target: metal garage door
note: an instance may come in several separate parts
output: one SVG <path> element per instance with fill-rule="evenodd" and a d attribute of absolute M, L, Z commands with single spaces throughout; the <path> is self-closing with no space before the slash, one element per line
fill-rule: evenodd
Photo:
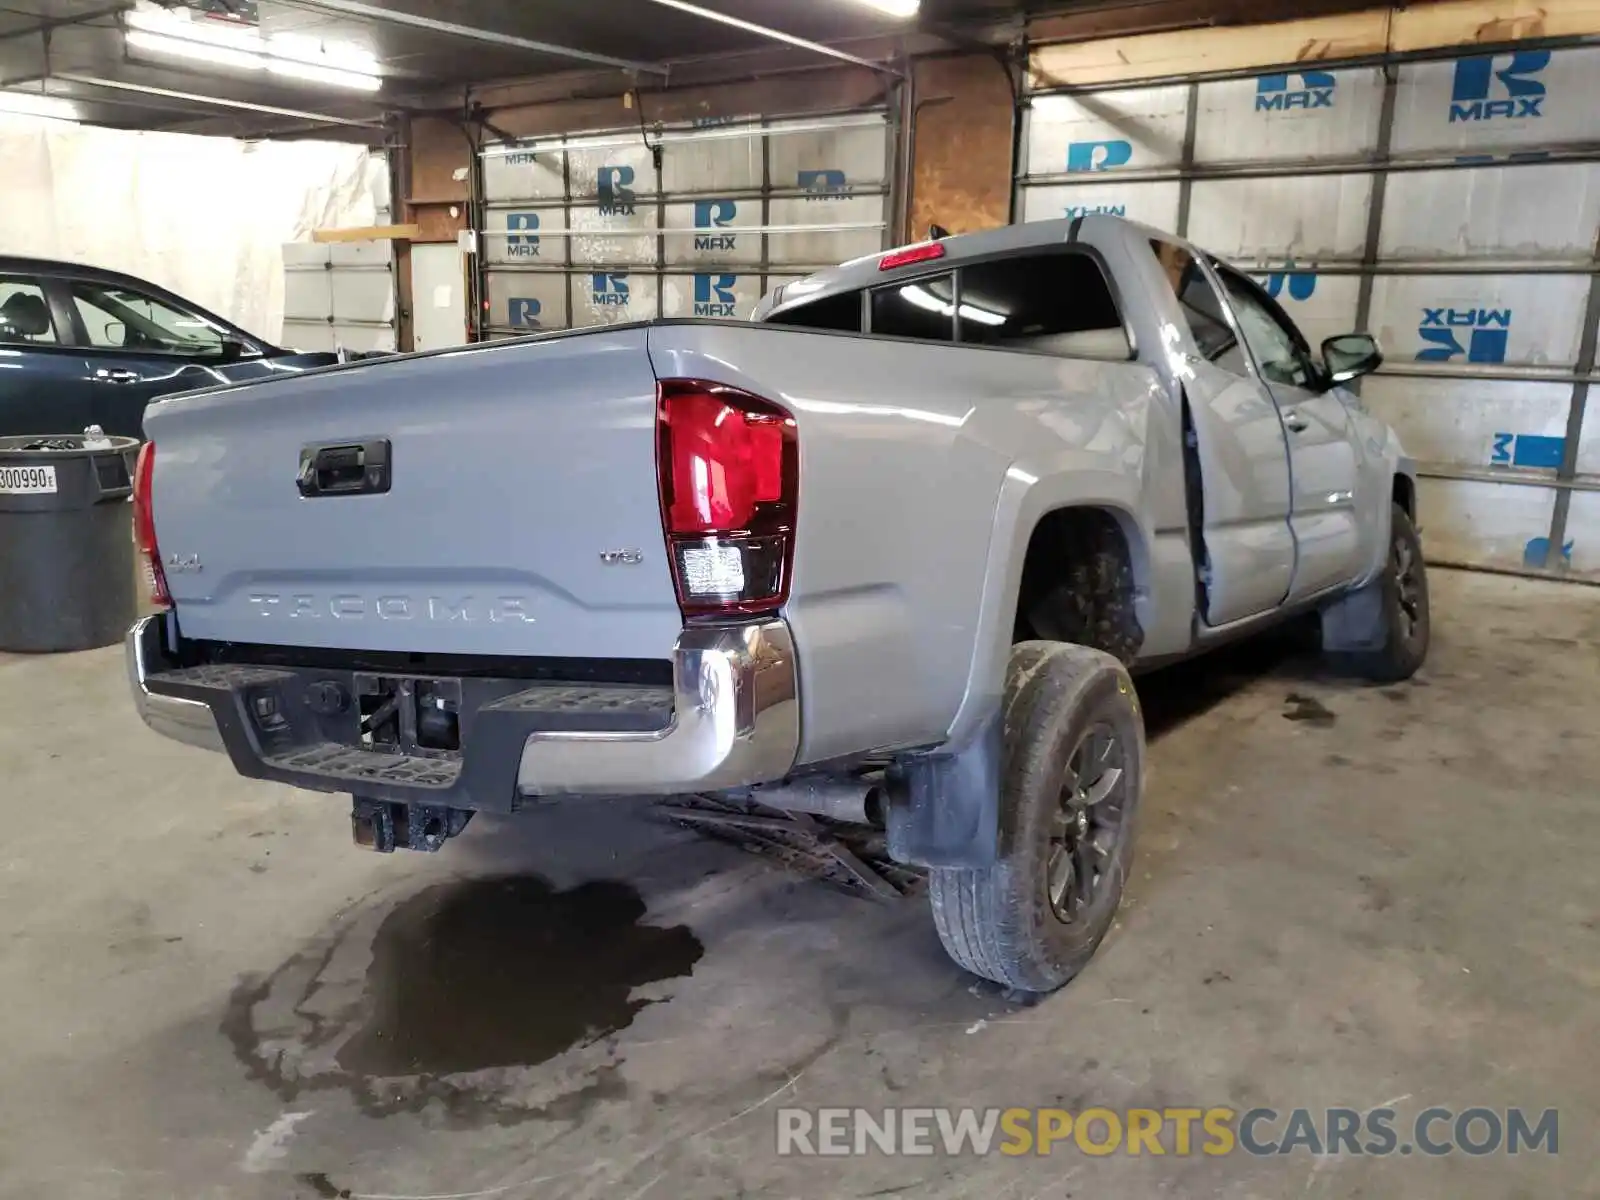
<path fill-rule="evenodd" d="M 1583 416 L 1595 364 L 1600 176 L 1592 121 L 1600 106 L 1600 48 L 1566 48 L 1276 73 L 1147 87 L 1039 95 L 1033 99 L 1017 210 L 1026 221 L 1108 210 L 1174 230 L 1256 272 L 1313 340 L 1363 327 L 1378 336 L 1389 361 L 1361 390 L 1367 405 L 1394 425 L 1421 466 L 1420 499 L 1430 555 L 1437 560 L 1528 571 L 1546 569 L 1600 578 L 1600 415 Z"/>
<path fill-rule="evenodd" d="M 791 120 L 750 120 L 652 131 L 648 146 L 639 131 L 495 144 L 483 153 L 485 296 L 489 336 L 664 317 L 746 318 L 765 291 L 817 269 L 882 249 L 888 224 L 891 141 L 886 114 L 875 111 Z"/>
<path fill-rule="evenodd" d="M 285 315 L 282 342 L 290 348 L 308 351 L 345 349 L 354 352 L 397 349 L 394 242 L 378 240 L 327 244 L 295 243 L 283 246 L 285 273 Z M 365 183 L 372 196 L 375 212 L 374 225 L 387 225 L 391 222 L 388 166 L 385 157 L 375 154 L 369 160 Z"/>

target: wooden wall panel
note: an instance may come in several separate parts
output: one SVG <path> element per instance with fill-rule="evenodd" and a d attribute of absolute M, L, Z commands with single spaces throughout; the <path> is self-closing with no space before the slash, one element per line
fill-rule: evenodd
<path fill-rule="evenodd" d="M 409 171 L 409 194 L 405 199 L 411 203 L 466 202 L 469 194 L 468 169 L 471 162 L 470 145 L 460 126 L 443 118 L 416 117 L 410 122 Z"/>
<path fill-rule="evenodd" d="M 1593 35 L 1600 32 L 1600 3 L 1595 0 L 1437 0 L 1431 3 L 1413 5 L 1393 13 L 1391 50 L 1408 51 L 1460 45 L 1491 44 L 1530 39 Z"/>
<path fill-rule="evenodd" d="M 1428 0 L 1407 5 L 1250 26 L 1200 28 L 1037 47 L 1030 62 L 1036 86 L 1080 86 L 1332 60 L 1462 46 L 1499 44 L 1528 39 L 1600 34 L 1600 0 Z M 1051 27 L 1041 23 L 1035 35 L 1046 35 Z"/>
<path fill-rule="evenodd" d="M 1004 225 L 1008 222 L 1012 179 L 1013 105 L 1005 67 L 994 56 L 974 55 L 924 60 L 917 67 L 909 240 L 919 240 L 935 221 L 956 234 Z"/>
<path fill-rule="evenodd" d="M 1031 66 L 1036 86 L 1081 85 L 1245 69 L 1256 66 L 1347 58 L 1383 53 L 1388 44 L 1389 10 L 1381 9 L 1343 15 L 1236 28 L 1199 29 L 1074 44 L 1042 46 L 1033 53 Z"/>

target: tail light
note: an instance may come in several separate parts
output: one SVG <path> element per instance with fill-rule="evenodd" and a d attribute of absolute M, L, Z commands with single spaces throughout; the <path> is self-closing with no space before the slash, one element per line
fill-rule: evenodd
<path fill-rule="evenodd" d="M 163 607 L 170 606 L 171 602 L 165 578 L 155 532 L 152 502 L 152 487 L 156 448 L 154 442 L 147 442 L 140 448 L 135 469 L 133 483 L 133 526 L 136 549 L 143 558 L 150 602 Z"/>
<path fill-rule="evenodd" d="M 659 386 L 658 423 L 658 467 L 663 519 L 679 602 L 685 616 L 768 613 L 782 607 L 788 596 L 793 555 L 799 469 L 797 429 L 793 417 L 779 405 L 731 387 L 690 380 L 664 380 Z"/>

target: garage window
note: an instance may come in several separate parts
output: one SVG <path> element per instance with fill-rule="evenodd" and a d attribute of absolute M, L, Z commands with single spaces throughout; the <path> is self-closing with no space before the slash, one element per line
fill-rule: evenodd
<path fill-rule="evenodd" d="M 1058 252 L 1014 256 L 976 264 L 961 270 L 960 338 L 961 342 L 1074 357 L 1124 361 L 1131 357 L 1132 348 L 1104 272 L 1093 258 L 1084 253 Z"/>

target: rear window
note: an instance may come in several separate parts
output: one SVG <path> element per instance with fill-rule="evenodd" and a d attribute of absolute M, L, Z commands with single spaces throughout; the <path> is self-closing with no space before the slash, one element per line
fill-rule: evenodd
<path fill-rule="evenodd" d="M 1054 249 L 968 264 L 957 269 L 869 288 L 870 334 L 932 342 L 969 344 L 1071 357 L 1123 361 L 1132 357 L 1132 347 L 1106 275 L 1097 258 L 1081 251 Z M 861 333 L 861 290 L 819 298 L 771 316 L 769 323 L 823 330 Z M 959 317 L 955 299 L 959 280 Z"/>
<path fill-rule="evenodd" d="M 858 290 L 819 298 L 773 315 L 765 322 L 771 324 L 834 331 L 861 332 L 862 293 Z"/>
<path fill-rule="evenodd" d="M 1085 253 L 1060 252 L 1020 255 L 977 264 L 961 269 L 961 342 L 1063 355 L 1125 361 L 1132 353 L 1113 295 L 1098 263 Z"/>
<path fill-rule="evenodd" d="M 955 337 L 954 276 L 945 274 L 877 288 L 872 294 L 870 330 L 873 334 L 952 343 Z"/>

